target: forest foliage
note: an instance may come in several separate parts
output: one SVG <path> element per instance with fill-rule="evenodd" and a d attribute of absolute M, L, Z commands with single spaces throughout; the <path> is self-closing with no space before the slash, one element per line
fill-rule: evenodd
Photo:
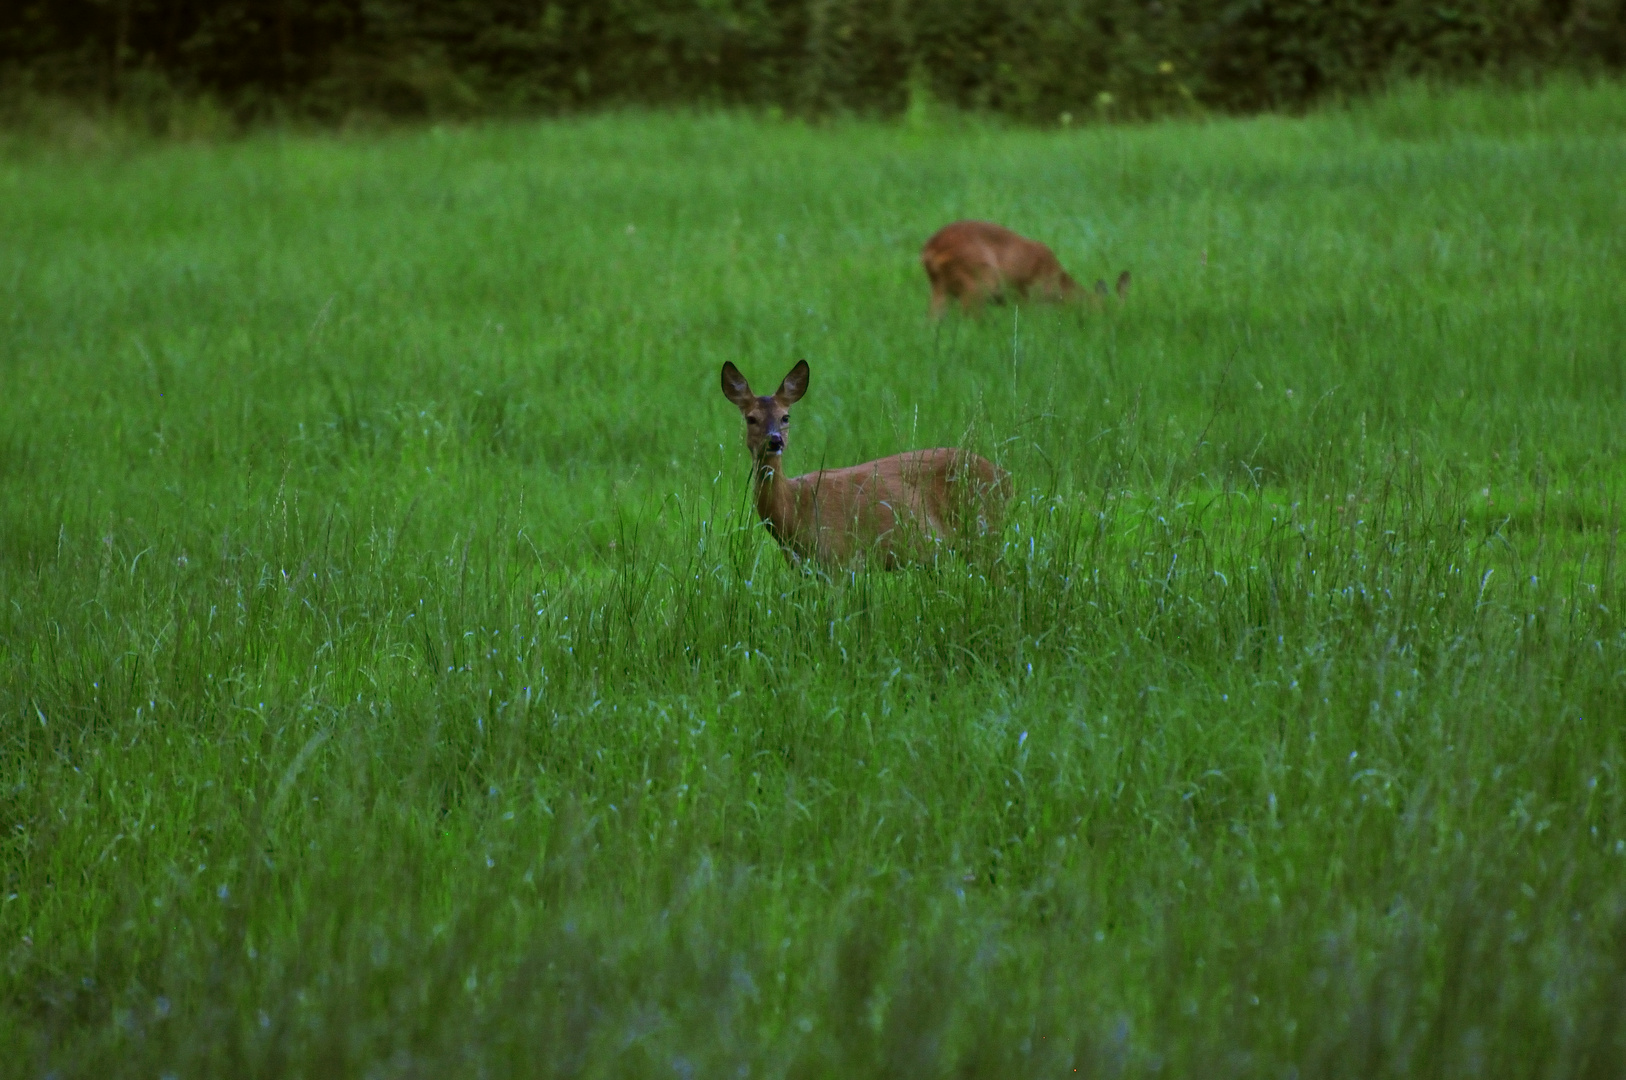
<path fill-rule="evenodd" d="M 1450 79 L 1527 75 L 1547 69 L 1618 71 L 1626 60 L 1626 0 L 126 0 L 16 0 L 0 6 L 0 85 L 13 97 L 46 95 L 142 109 L 178 99 L 214 101 L 240 119 L 282 115 L 332 120 L 352 115 L 447 116 L 569 110 L 602 105 L 716 105 L 778 108 L 804 113 L 896 114 L 929 101 L 1045 122 L 1166 114 L 1196 108 L 1231 111 L 1300 107 L 1329 96 L 1355 94 L 1396 76 Z"/>

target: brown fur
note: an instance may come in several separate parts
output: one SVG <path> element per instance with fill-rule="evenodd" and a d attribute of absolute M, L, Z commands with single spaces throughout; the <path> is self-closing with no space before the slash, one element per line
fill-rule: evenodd
<path fill-rule="evenodd" d="M 925 243 L 920 259 L 932 286 L 931 310 L 934 318 L 941 316 L 951 298 L 959 301 L 963 311 L 974 312 L 986 301 L 1001 302 L 1012 292 L 1018 297 L 1060 301 L 1084 300 L 1097 305 L 1106 294 L 1105 281 L 1096 281 L 1094 297 L 1066 273 L 1050 248 L 993 223 L 967 220 L 944 226 Z M 1120 301 L 1126 297 L 1130 278 L 1127 270 L 1118 278 L 1117 291 Z"/>
<path fill-rule="evenodd" d="M 873 554 L 884 568 L 929 561 L 937 545 L 997 533 L 1010 486 L 1007 474 L 981 456 L 949 448 L 911 451 L 855 466 L 820 471 L 792 478 L 782 475 L 782 454 L 788 443 L 789 408 L 806 392 L 809 371 L 805 361 L 799 361 L 772 396 L 756 396 L 731 362 L 722 367 L 722 392 L 740 409 L 747 425 L 747 444 L 754 462 L 755 507 L 790 561 L 811 560 L 827 570 L 853 566 Z"/>

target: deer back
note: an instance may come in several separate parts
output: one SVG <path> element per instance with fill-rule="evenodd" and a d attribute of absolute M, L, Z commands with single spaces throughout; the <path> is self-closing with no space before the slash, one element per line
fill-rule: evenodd
<path fill-rule="evenodd" d="M 1047 298 L 1059 298 L 1078 290 L 1075 282 L 1068 276 L 1050 248 L 991 222 L 959 221 L 942 228 L 928 240 L 922 251 L 922 262 L 939 303 L 948 295 L 970 302 L 990 297 L 1009 287 L 1024 295 L 1034 289 Z"/>
<path fill-rule="evenodd" d="M 886 567 L 928 561 L 940 545 L 956 546 L 973 538 L 998 534 L 1009 489 L 1008 475 L 981 456 L 950 448 L 911 451 L 848 468 L 822 470 L 788 481 L 788 498 L 765 514 L 779 541 L 796 555 L 834 566 L 848 565 L 871 553 Z"/>

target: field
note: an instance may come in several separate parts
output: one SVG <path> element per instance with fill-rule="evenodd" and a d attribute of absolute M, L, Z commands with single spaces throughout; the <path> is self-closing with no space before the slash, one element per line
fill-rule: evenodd
<path fill-rule="evenodd" d="M 1618 545 L 1626 481 L 1626 86 L 1561 83 L 1526 91 L 1409 89 L 1308 116 L 1034 131 L 943 114 L 897 124 L 647 113 L 353 135 L 266 133 L 223 144 L 4 144 L 0 193 L 0 1074 L 23 1076 L 1324 1077 L 1621 1076 L 1626 1068 L 1626 575 Z M 813 370 L 786 463 L 797 472 L 925 446 L 967 445 L 1008 467 L 1018 493 L 997 553 L 895 573 L 797 573 L 752 518 L 741 419 L 717 387 L 725 359 L 769 387 L 801 356 Z M 1135 273 L 1130 302 L 1093 311 L 1010 305 L 932 325 L 917 250 L 938 224 L 972 215 L 1046 239 L 1080 279 Z"/>

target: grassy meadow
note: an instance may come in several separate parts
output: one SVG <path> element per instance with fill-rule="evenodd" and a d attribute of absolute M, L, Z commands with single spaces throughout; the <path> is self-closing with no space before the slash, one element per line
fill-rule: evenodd
<path fill-rule="evenodd" d="M 941 115 L 898 125 L 648 113 L 345 136 L 266 133 L 222 144 L 5 142 L 0 173 L 0 1075 L 199 1077 L 1612 1077 L 1626 1073 L 1626 579 L 1619 542 L 1626 463 L 1626 86 L 1559 83 L 1527 91 L 1409 89 L 1317 115 L 1036 131 Z M 751 514 L 741 418 L 717 387 L 729 359 L 764 393 L 802 356 L 813 368 L 786 460 L 795 472 L 926 446 L 971 446 L 1009 468 L 1018 493 L 996 557 L 832 578 L 791 570 Z M 987 217 L 1049 242 L 1079 279 L 1135 274 L 1130 303 L 1097 312 L 1025 306 L 929 323 L 919 244 L 955 217 Z"/>

